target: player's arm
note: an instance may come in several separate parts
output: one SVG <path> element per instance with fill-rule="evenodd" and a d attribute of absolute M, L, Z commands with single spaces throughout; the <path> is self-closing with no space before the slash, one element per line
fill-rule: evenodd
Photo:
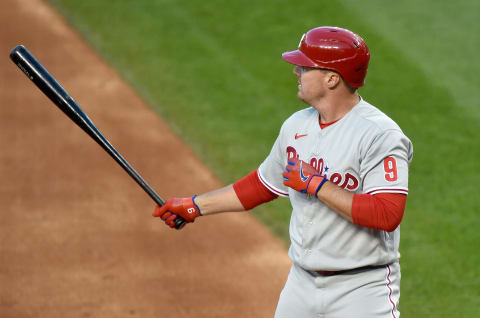
<path fill-rule="evenodd" d="M 404 211 L 406 199 L 406 195 L 394 193 L 380 193 L 375 195 L 367 194 L 358 194 L 348 191 L 329 181 L 326 176 L 320 174 L 310 165 L 305 162 L 295 159 L 290 159 L 283 175 L 284 179 L 284 184 L 300 192 L 310 194 L 316 197 L 330 208 L 349 221 L 358 225 L 374 228 L 387 231 L 393 231 L 400 223 L 402 219 Z"/>
<path fill-rule="evenodd" d="M 363 226 L 391 232 L 397 228 L 403 218 L 407 195 L 398 193 L 359 194 L 355 194 L 349 191 L 345 190 L 330 182 L 326 182 L 317 193 L 317 198 L 323 202 L 333 210 L 351 222 Z"/>
<path fill-rule="evenodd" d="M 174 198 L 167 200 L 164 206 L 157 206 L 153 214 L 154 217 L 161 217 L 170 228 L 176 226 L 174 221 L 177 216 L 183 217 L 187 222 L 194 222 L 196 217 L 225 212 L 239 212 L 249 210 L 260 204 L 270 201 L 278 197 L 267 189 L 260 181 L 258 177 L 257 169 L 233 184 L 198 196 L 194 196 L 190 198 Z"/>
<path fill-rule="evenodd" d="M 320 200 L 330 208 L 335 211 L 350 222 L 353 222 L 352 213 L 352 207 L 354 199 L 355 194 L 354 193 L 341 188 L 337 185 L 327 180 L 316 193 L 317 198 Z"/>
<path fill-rule="evenodd" d="M 205 193 L 199 196 L 197 196 L 195 200 L 203 216 L 219 213 L 226 212 L 240 212 L 245 210 L 233 187 L 233 185 L 231 184 L 220 189 Z"/>
<path fill-rule="evenodd" d="M 239 211 L 247 211 L 259 205 L 270 201 L 277 198 L 278 196 L 267 189 L 260 181 L 256 169 L 249 174 L 233 184 L 219 190 L 207 193 L 198 197 L 196 201 L 202 211 L 203 215 L 213 214 L 228 211 L 234 212 Z M 225 200 L 223 203 L 218 200 Z"/>

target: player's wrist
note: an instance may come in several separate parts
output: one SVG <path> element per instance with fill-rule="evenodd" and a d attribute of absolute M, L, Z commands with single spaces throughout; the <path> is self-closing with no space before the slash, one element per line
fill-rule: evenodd
<path fill-rule="evenodd" d="M 316 197 L 317 197 L 318 193 L 328 179 L 326 176 L 327 175 L 316 175 L 312 176 L 310 181 L 307 187 L 307 193 L 308 193 Z"/>
<path fill-rule="evenodd" d="M 198 196 L 199 195 L 194 194 L 196 195 L 193 195 L 191 199 L 194 206 L 195 207 L 198 214 L 198 216 L 202 216 L 203 215 L 199 206 L 196 202 L 197 201 L 195 201 Z"/>

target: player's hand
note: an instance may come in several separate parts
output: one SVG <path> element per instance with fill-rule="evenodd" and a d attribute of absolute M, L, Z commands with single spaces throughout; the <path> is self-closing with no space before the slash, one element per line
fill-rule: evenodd
<path fill-rule="evenodd" d="M 160 217 L 169 227 L 174 228 L 175 226 L 175 220 L 178 216 L 184 219 L 188 223 L 194 222 L 195 218 L 202 215 L 199 208 L 194 200 L 196 195 L 190 198 L 172 198 L 166 201 L 164 206 L 156 206 L 152 216 L 156 217 Z"/>
<path fill-rule="evenodd" d="M 287 186 L 302 193 L 307 193 L 316 196 L 318 192 L 323 185 L 327 180 L 326 176 L 319 173 L 314 167 L 303 161 L 296 158 L 288 159 L 288 163 L 283 174 L 282 173 L 284 180 L 283 184 Z"/>

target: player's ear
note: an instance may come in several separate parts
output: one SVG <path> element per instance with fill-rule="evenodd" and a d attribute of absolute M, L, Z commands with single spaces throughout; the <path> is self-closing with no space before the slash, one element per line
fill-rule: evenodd
<path fill-rule="evenodd" d="M 329 89 L 333 89 L 337 87 L 341 82 L 342 80 L 340 74 L 336 73 L 338 72 L 328 71 L 326 75 L 326 82 L 327 86 Z"/>

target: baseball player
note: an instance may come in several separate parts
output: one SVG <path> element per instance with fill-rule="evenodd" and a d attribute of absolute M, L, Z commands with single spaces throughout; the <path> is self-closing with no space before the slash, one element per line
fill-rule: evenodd
<path fill-rule="evenodd" d="M 307 317 L 343 318 L 352 317 L 399 317 L 398 307 L 400 280 L 399 252 L 400 226 L 408 192 L 408 169 L 413 153 L 412 144 L 395 122 L 378 109 L 361 98 L 356 89 L 363 86 L 370 57 L 369 49 L 361 37 L 348 30 L 336 27 L 319 27 L 308 31 L 301 39 L 298 50 L 283 53 L 282 58 L 295 66 L 293 72 L 298 78 L 298 98 L 310 106 L 295 113 L 284 122 L 269 155 L 256 170 L 233 184 L 211 192 L 189 198 L 175 198 L 168 200 L 163 207 L 156 207 L 153 216 L 160 217 L 172 228 L 177 215 L 192 223 L 196 217 L 227 211 L 244 211 L 281 196 L 289 198 L 293 207 L 289 230 L 291 241 L 289 255 L 293 264 L 285 286 L 281 293 L 275 314 L 276 318 Z"/>

